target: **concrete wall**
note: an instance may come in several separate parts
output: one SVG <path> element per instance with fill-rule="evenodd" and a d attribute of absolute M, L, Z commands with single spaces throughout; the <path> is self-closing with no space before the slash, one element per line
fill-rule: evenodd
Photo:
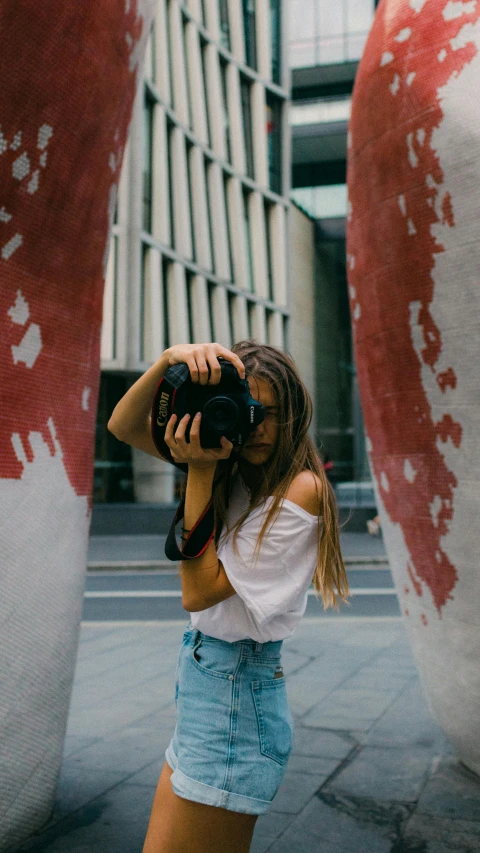
<path fill-rule="evenodd" d="M 316 403 L 315 351 L 316 344 L 315 335 L 315 230 L 314 221 L 292 204 L 289 213 L 289 247 L 289 273 L 290 291 L 289 296 L 290 318 L 289 349 L 297 365 L 314 402 L 314 414 Z M 315 430 L 315 413 L 312 428 L 312 435 Z"/>

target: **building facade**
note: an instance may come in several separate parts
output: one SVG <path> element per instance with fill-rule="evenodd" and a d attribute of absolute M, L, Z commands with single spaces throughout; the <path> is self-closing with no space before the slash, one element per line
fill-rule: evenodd
<path fill-rule="evenodd" d="M 291 162 L 288 125 L 289 71 L 285 60 L 286 26 L 281 0 L 159 0 L 149 43 L 143 81 L 138 91 L 118 196 L 112 200 L 113 226 L 104 300 L 101 386 L 97 427 L 94 502 L 132 501 L 169 502 L 174 498 L 173 468 L 130 448 L 118 441 L 105 429 L 110 413 L 129 385 L 154 362 L 165 348 L 177 342 L 217 341 L 226 346 L 247 337 L 282 347 L 288 346 L 288 216 Z"/>
<path fill-rule="evenodd" d="M 315 310 L 317 334 L 316 339 L 316 437 L 318 445 L 334 460 L 333 475 L 338 484 L 355 483 L 358 495 L 363 491 L 360 484 L 370 481 L 370 476 L 356 372 L 352 351 L 352 340 L 347 287 L 345 233 L 347 210 L 346 166 L 351 96 L 357 67 L 375 14 L 376 0 L 344 0 L 334 3 L 329 0 L 288 0 L 289 20 L 289 58 L 292 76 L 291 105 L 292 155 L 292 197 L 315 221 Z"/>

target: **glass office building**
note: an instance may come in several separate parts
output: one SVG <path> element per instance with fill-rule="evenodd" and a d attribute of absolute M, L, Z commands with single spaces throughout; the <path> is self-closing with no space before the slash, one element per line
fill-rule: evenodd
<path fill-rule="evenodd" d="M 281 0 L 158 0 L 157 12 L 149 40 L 142 83 L 137 96 L 124 163 L 113 230 L 104 301 L 101 384 L 98 414 L 94 501 L 171 501 L 175 492 L 172 468 L 117 441 L 105 428 L 114 405 L 127 388 L 169 346 L 177 342 L 217 341 L 227 346 L 246 337 L 284 347 L 287 342 L 289 310 L 287 296 L 287 216 L 290 188 L 290 156 L 287 105 L 289 94 L 288 68 L 281 51 L 284 44 Z"/>
<path fill-rule="evenodd" d="M 347 205 L 346 175 L 347 137 L 353 84 L 357 67 L 374 17 L 376 3 L 372 0 L 288 0 L 289 20 L 289 58 L 292 75 L 291 109 L 292 149 L 292 197 L 315 221 L 316 233 L 315 294 L 317 339 L 316 348 L 316 441 L 334 462 L 333 477 L 338 483 L 347 482 L 360 483 L 370 479 L 363 427 L 363 421 L 353 358 L 346 271 L 345 228 Z"/>

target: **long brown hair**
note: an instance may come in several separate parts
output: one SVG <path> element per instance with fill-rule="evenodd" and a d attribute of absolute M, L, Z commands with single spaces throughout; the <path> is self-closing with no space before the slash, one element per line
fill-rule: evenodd
<path fill-rule="evenodd" d="M 322 492 L 319 496 L 318 539 L 317 563 L 313 577 L 313 586 L 325 609 L 332 607 L 339 610 L 339 598 L 346 603 L 349 592 L 348 581 L 340 547 L 336 499 L 331 485 L 326 477 L 322 462 L 308 431 L 312 417 L 312 401 L 292 358 L 282 350 L 272 346 L 258 344 L 253 341 L 241 341 L 231 348 L 244 363 L 247 376 L 266 380 L 274 390 L 279 406 L 279 424 L 278 439 L 274 452 L 262 467 L 262 477 L 252 493 L 249 507 L 232 526 L 234 547 L 239 529 L 253 509 L 259 506 L 270 496 L 274 497 L 258 537 L 257 554 L 265 534 L 278 515 L 282 501 L 295 477 L 304 470 L 312 471 L 321 482 Z M 228 460 L 223 460 L 217 464 L 214 503 L 217 541 L 227 522 L 228 502 L 236 459 L 233 453 Z"/>

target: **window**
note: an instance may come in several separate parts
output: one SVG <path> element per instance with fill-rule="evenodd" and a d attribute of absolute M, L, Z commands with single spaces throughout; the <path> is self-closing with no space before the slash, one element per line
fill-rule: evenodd
<path fill-rule="evenodd" d="M 167 349 L 170 345 L 169 325 L 168 318 L 168 282 L 170 262 L 166 258 L 162 258 L 162 286 L 163 290 L 162 294 L 163 314 L 163 336 L 165 349 Z"/>
<path fill-rule="evenodd" d="M 300 187 L 292 190 L 292 199 L 313 218 L 318 219 L 345 218 L 347 214 L 347 188 L 345 184 L 334 184 L 325 186 L 309 187 Z"/>
<path fill-rule="evenodd" d="M 230 39 L 230 32 L 228 10 L 228 0 L 218 0 L 220 32 L 220 43 L 225 49 L 229 51 L 231 50 Z"/>
<path fill-rule="evenodd" d="M 245 41 L 245 56 L 247 65 L 254 69 L 257 69 L 256 44 L 256 26 L 255 24 L 256 0 L 242 0 L 243 8 L 244 35 Z"/>
<path fill-rule="evenodd" d="M 205 172 L 207 179 L 205 182 L 207 203 L 208 219 L 208 230 L 210 242 L 210 253 L 212 268 L 215 268 L 215 253 L 213 239 L 213 226 L 212 209 L 208 176 L 208 171 L 211 161 L 205 158 L 204 164 Z"/>
<path fill-rule="evenodd" d="M 364 45 L 373 20 L 376 4 L 373 0 L 345 0 L 341 3 L 333 3 L 329 0 L 289 0 L 290 64 L 293 68 L 310 66 L 316 64 L 321 65 L 360 59 Z"/>
<path fill-rule="evenodd" d="M 281 0 L 270 0 L 270 19 L 271 41 L 271 74 L 273 83 L 281 84 Z"/>
<path fill-rule="evenodd" d="M 231 162 L 231 150 L 230 127 L 230 122 L 228 104 L 227 73 L 227 62 L 220 61 L 221 84 L 222 92 L 222 114 L 224 129 L 226 148 L 228 162 Z"/>
<path fill-rule="evenodd" d="M 247 251 L 247 267 L 248 289 L 253 292 L 254 286 L 252 248 L 250 227 L 249 202 L 250 192 L 247 190 L 243 190 L 243 216 L 244 224 L 245 244 Z"/>
<path fill-rule="evenodd" d="M 270 219 L 271 205 L 266 201 L 264 205 L 265 221 L 265 226 L 267 257 L 268 279 L 268 299 L 274 302 L 273 278 L 271 248 Z"/>
<path fill-rule="evenodd" d="M 226 222 L 228 238 L 229 262 L 231 272 L 231 276 L 232 282 L 234 275 L 234 269 L 232 249 L 232 235 L 230 213 L 228 201 L 228 175 L 224 172 L 223 178 L 224 186 L 225 208 Z"/>
<path fill-rule="evenodd" d="M 144 100 L 143 125 L 144 148 L 143 165 L 143 205 L 142 226 L 145 231 L 151 232 L 152 222 L 152 176 L 153 154 L 153 115 L 155 104 L 146 91 Z"/>
<path fill-rule="evenodd" d="M 235 343 L 236 337 L 234 327 L 235 298 L 237 298 L 232 294 L 228 294 L 228 316 L 230 336 L 231 340 Z"/>
<path fill-rule="evenodd" d="M 187 299 L 188 316 L 189 338 L 191 342 L 195 341 L 193 321 L 193 314 L 192 295 L 191 291 L 192 287 L 192 281 L 193 277 L 192 274 L 187 272 L 186 277 Z"/>
<path fill-rule="evenodd" d="M 156 81 L 156 57 L 155 52 L 156 48 L 155 37 L 155 21 L 153 21 L 149 36 L 146 44 L 144 64 L 144 76 L 154 84 Z"/>
<path fill-rule="evenodd" d="M 281 100 L 267 93 L 266 112 L 267 136 L 269 181 L 269 186 L 272 191 L 281 194 L 282 188 L 281 149 L 281 124 L 282 104 Z"/>
<path fill-rule="evenodd" d="M 211 332 L 211 341 L 218 341 L 218 337 L 214 322 L 214 318 L 213 301 L 214 297 L 213 293 L 216 285 L 209 281 L 207 282 L 208 294 L 208 300 L 209 320 Z"/>
<path fill-rule="evenodd" d="M 254 177 L 254 163 L 253 148 L 252 125 L 251 98 L 250 83 L 243 76 L 241 79 L 241 96 L 244 134 L 245 154 L 247 175 L 252 178 Z"/>

